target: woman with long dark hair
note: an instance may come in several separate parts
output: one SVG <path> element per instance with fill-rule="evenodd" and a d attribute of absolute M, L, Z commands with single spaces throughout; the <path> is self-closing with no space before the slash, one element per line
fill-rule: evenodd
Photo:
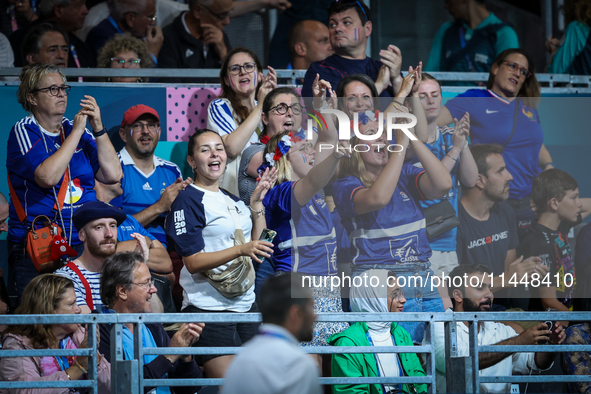
<path fill-rule="evenodd" d="M 262 257 L 270 257 L 272 243 L 258 240 L 265 225 L 265 219 L 262 201 L 270 185 L 276 180 L 274 169 L 264 173 L 247 206 L 235 196 L 222 189 L 220 185 L 220 179 L 225 170 L 227 157 L 222 138 L 212 130 L 199 129 L 189 139 L 187 160 L 193 169 L 194 182 L 178 194 L 166 218 L 166 233 L 173 241 L 176 252 L 182 257 L 184 265 L 181 271 L 179 283 L 184 288 L 182 307 L 183 313 L 233 312 L 241 313 L 258 311 L 254 291 L 254 275 L 252 264 L 260 264 Z M 239 347 L 256 334 L 258 323 L 207 323 L 195 347 L 215 347 L 222 346 Z M 233 357 L 228 355 L 200 355 L 196 357 L 198 365 L 203 365 L 205 376 L 209 378 L 222 378 Z M 238 273 L 235 279 L 236 287 L 229 288 L 221 283 L 229 283 L 223 280 L 224 275 Z M 245 277 L 240 276 L 242 272 L 246 273 Z"/>
<path fill-rule="evenodd" d="M 220 186 L 234 195 L 238 195 L 238 169 L 242 152 L 251 144 L 257 141 L 262 130 L 261 119 L 262 107 L 265 96 L 277 85 L 277 79 L 274 69 L 270 67 L 268 75 L 264 76 L 261 64 L 255 52 L 243 47 L 238 47 L 228 53 L 222 65 L 220 72 L 220 81 L 222 92 L 219 98 L 212 101 L 208 108 L 208 116 L 207 127 L 220 135 L 224 143 L 228 157 L 227 168 L 220 182 Z"/>
<path fill-rule="evenodd" d="M 498 144 L 504 147 L 503 157 L 507 167 L 513 178 L 510 184 L 510 192 L 509 203 L 515 211 L 519 227 L 520 239 L 524 235 L 524 231 L 535 217 L 530 205 L 532 183 L 535 176 L 545 169 L 554 168 L 550 154 L 543 143 L 544 136 L 537 110 L 541 93 L 535 73 L 535 68 L 532 58 L 522 49 L 514 48 L 503 51 L 495 60 L 490 71 L 486 90 L 472 88 L 446 103 L 437 122 L 440 127 L 453 123 L 453 118 L 461 119 L 467 111 L 470 117 L 470 135 L 472 144 Z"/>

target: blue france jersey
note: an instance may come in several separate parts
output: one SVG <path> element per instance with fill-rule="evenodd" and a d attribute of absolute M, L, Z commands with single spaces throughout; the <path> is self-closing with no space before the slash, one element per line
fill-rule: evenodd
<path fill-rule="evenodd" d="M 453 147 L 452 137 L 454 129 L 446 126 L 447 127 L 438 127 L 439 135 L 437 140 L 431 144 L 426 143 L 425 146 L 441 161 Z M 441 251 L 455 251 L 456 247 L 457 227 L 429 240 L 430 244 L 432 250 Z M 452 178 L 452 188 L 444 198 L 447 199 L 455 210 L 457 216 L 458 208 L 458 192 L 459 162 L 460 158 L 458 157 L 458 161 L 454 166 L 450 174 Z M 436 199 L 434 200 L 420 200 L 421 208 L 427 208 L 442 201 L 444 199 Z M 415 167 L 422 168 L 422 165 L 416 156 L 410 161 Z"/>
<path fill-rule="evenodd" d="M 121 182 L 122 183 L 123 195 L 112 201 L 111 204 L 117 206 L 122 207 L 128 215 L 133 215 L 143 210 L 156 203 L 166 188 L 175 182 L 178 177 L 182 177 L 180 170 L 177 165 L 173 163 L 154 156 L 154 164 L 155 168 L 153 172 L 149 174 L 145 174 L 135 166 L 135 164 L 125 147 L 118 153 L 121 163 L 124 176 Z M 145 226 L 146 230 L 157 239 L 166 247 L 167 246 L 166 235 L 164 228 L 164 221 L 166 217 L 166 213 L 164 213 L 151 223 Z"/>
<path fill-rule="evenodd" d="M 419 202 L 423 198 L 418 186 L 419 178 L 425 171 L 408 163 L 403 164 L 398 184 L 390 201 L 384 208 L 361 215 L 355 213 L 353 200 L 356 193 L 366 187 L 359 179 L 353 176 L 348 176 L 335 182 L 333 186 L 334 192 L 333 196 L 343 224 L 347 231 L 351 244 L 352 262 L 357 265 L 372 264 L 384 264 L 388 265 L 423 262 L 427 262 L 432 254 L 426 234 L 425 221 Z"/>
<path fill-rule="evenodd" d="M 117 238 L 119 242 L 133 240 L 131 236 L 132 233 L 138 233 L 151 239 L 153 242 L 156 238 L 152 235 L 132 216 L 128 214 L 126 220 L 122 224 L 118 226 L 117 233 Z"/>
<path fill-rule="evenodd" d="M 336 234 L 331 215 L 323 198 L 318 193 L 303 206 L 299 206 L 293 194 L 293 182 L 284 182 L 269 191 L 263 201 L 266 211 L 266 219 L 268 228 L 277 231 L 277 235 L 273 241 L 274 247 L 272 258 L 276 271 L 291 271 L 314 275 L 337 275 L 337 247 Z"/>
<path fill-rule="evenodd" d="M 79 244 L 78 233 L 74 226 L 70 225 L 71 213 L 86 202 L 95 201 L 94 179 L 99 167 L 96 143 L 95 139 L 90 131 L 85 130 L 69 163 L 70 177 L 69 191 L 66 195 L 62 211 L 63 223 L 54 209 L 56 198 L 51 188 L 43 188 L 37 185 L 34 175 L 35 171 L 42 163 L 59 149 L 62 143 L 59 133 L 51 133 L 41 127 L 32 115 L 17 122 L 10 132 L 7 145 L 7 160 L 6 164 L 8 175 L 17 196 L 27 215 L 27 224 L 20 223 L 11 197 L 9 208 L 9 229 L 8 240 L 15 242 L 21 242 L 24 238 L 28 227 L 37 215 L 46 215 L 57 222 L 60 226 L 63 224 L 66 236 L 72 231 L 72 244 Z M 73 127 L 72 122 L 64 117 L 62 123 L 66 138 L 70 135 Z M 55 195 L 58 195 L 63 176 L 55 187 Z"/>
<path fill-rule="evenodd" d="M 445 105 L 454 118 L 460 119 L 468 111 L 470 115 L 470 131 L 472 143 L 476 144 L 480 143 L 487 144 L 494 143 L 503 145 L 509 138 L 512 132 L 515 106 L 519 104 L 517 122 L 514 135 L 502 154 L 505 161 L 507 169 L 513 177 L 510 186 L 510 198 L 519 199 L 530 195 L 533 179 L 542 171 L 539 167 L 539 154 L 544 137 L 537 110 L 524 105 L 521 100 L 514 100 L 510 102 L 489 90 L 471 89 L 450 100 Z"/>

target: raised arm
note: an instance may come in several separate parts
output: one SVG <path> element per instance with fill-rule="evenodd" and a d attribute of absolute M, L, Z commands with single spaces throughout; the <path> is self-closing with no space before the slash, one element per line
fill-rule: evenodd
<path fill-rule="evenodd" d="M 59 149 L 40 164 L 34 172 L 35 181 L 40 187 L 49 188 L 57 185 L 63 176 L 85 130 L 87 116 L 81 109 L 74 117 L 72 132 L 67 136 Z"/>
<path fill-rule="evenodd" d="M 161 195 L 158 201 L 145 209 L 133 215 L 134 218 L 143 226 L 147 226 L 162 214 L 168 212 L 174 200 L 180 191 L 184 189 L 194 181 L 190 177 L 183 181 L 183 179 L 178 177 L 173 184 L 169 185 Z"/>
<path fill-rule="evenodd" d="M 356 193 L 353 200 L 355 212 L 359 215 L 381 209 L 386 206 L 391 199 L 398 183 L 405 156 L 402 151 L 398 153 L 390 153 L 387 163 L 372 185 L 368 188 L 362 188 Z M 408 137 L 400 129 L 395 129 L 395 137 L 397 144 L 401 145 L 405 151 L 409 144 Z"/>
<path fill-rule="evenodd" d="M 122 177 L 122 169 L 119 159 L 101 120 L 101 114 L 100 109 L 93 96 L 85 95 L 80 104 L 82 108 L 81 112 L 87 115 L 94 134 L 105 132 L 96 139 L 98 161 L 100 167 L 95 176 L 100 182 L 107 184 L 114 184 L 120 181 Z"/>
<path fill-rule="evenodd" d="M 477 167 L 468 145 L 467 140 L 469 133 L 469 115 L 467 112 L 459 121 L 454 118 L 454 122 L 455 126 L 452 138 L 453 147 L 447 154 L 442 161 L 445 167 L 451 172 L 458 160 L 460 161 L 459 167 L 460 171 L 460 180 L 463 185 L 470 188 L 476 184 L 478 173 Z"/>
<path fill-rule="evenodd" d="M 262 85 L 259 90 L 257 97 L 257 105 L 246 119 L 233 131 L 222 136 L 228 157 L 233 158 L 240 154 L 257 128 L 261 120 L 263 101 L 267 94 L 277 86 L 277 79 L 275 71 L 272 67 L 269 67 L 269 74 L 265 77 L 259 73 L 259 80 Z M 214 118 L 219 115 L 215 115 L 215 102 L 211 102 L 208 111 L 208 118 Z"/>
<path fill-rule="evenodd" d="M 230 13 L 230 18 L 235 18 L 251 12 L 254 12 L 264 8 L 277 9 L 281 11 L 291 7 L 291 3 L 287 0 L 251 0 L 247 1 L 233 1 L 233 7 Z"/>
<path fill-rule="evenodd" d="M 328 116 L 325 116 L 326 126 L 320 127 L 315 145 L 315 159 L 318 163 L 324 161 L 335 150 L 331 149 L 320 150 L 321 144 L 336 146 L 338 142 L 338 132 L 332 115 Z M 314 107 L 318 109 L 323 108 L 336 109 L 337 105 L 337 100 L 336 91 L 332 89 L 332 87 L 330 83 L 324 80 L 319 80 L 319 75 L 318 73 L 312 87 L 314 98 Z M 330 96 L 327 102 L 326 91 Z"/>
<path fill-rule="evenodd" d="M 253 226 L 251 233 L 251 239 L 258 240 L 260 237 L 262 232 L 266 226 L 266 221 L 263 203 L 263 200 L 265 196 L 277 179 L 277 169 L 273 167 L 274 168 L 267 168 L 261 176 L 259 181 L 250 199 L 250 207 L 252 216 Z"/>
<path fill-rule="evenodd" d="M 330 181 L 336 169 L 340 159 L 345 155 L 341 152 L 331 151 L 331 154 L 318 164 L 315 165 L 308 173 L 308 174 L 294 185 L 294 195 L 299 205 L 303 206 Z"/>

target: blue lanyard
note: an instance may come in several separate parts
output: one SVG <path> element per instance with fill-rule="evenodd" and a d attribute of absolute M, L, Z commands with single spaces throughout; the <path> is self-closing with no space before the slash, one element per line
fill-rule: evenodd
<path fill-rule="evenodd" d="M 381 377 L 380 370 L 380 363 L 379 361 L 376 353 L 373 353 L 374 356 L 376 361 L 376 367 L 377 369 L 378 377 Z M 400 356 L 399 358 L 397 353 L 399 372 L 399 376 L 404 376 L 401 365 L 401 361 Z M 369 333 L 370 332 L 366 332 L 366 336 L 371 346 L 374 346 L 373 342 Z M 396 342 L 392 334 L 391 334 L 393 345 L 396 346 Z M 398 384 L 398 389 L 402 391 L 402 384 Z M 381 384 L 384 393 L 386 393 L 386 388 L 385 390 L 384 384 Z"/>
<path fill-rule="evenodd" d="M 111 15 L 110 17 L 109 15 L 108 19 L 111 24 L 112 24 L 119 34 L 125 34 L 123 33 L 125 32 L 121 31 L 116 22 Z"/>
<path fill-rule="evenodd" d="M 274 337 L 282 339 L 289 342 L 293 342 L 288 337 L 282 334 L 278 333 L 271 332 L 267 331 L 261 331 L 260 334 L 262 335 Z"/>
<path fill-rule="evenodd" d="M 56 359 L 61 370 L 64 371 L 69 368 L 69 361 L 68 361 L 66 356 L 55 356 L 55 360 Z M 60 349 L 65 349 L 66 344 L 67 342 L 67 338 L 65 338 L 60 341 Z"/>

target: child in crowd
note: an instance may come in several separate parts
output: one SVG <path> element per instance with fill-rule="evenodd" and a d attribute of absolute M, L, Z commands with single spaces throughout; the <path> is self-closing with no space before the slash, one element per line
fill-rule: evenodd
<path fill-rule="evenodd" d="M 527 235 L 517 248 L 518 254 L 525 257 L 534 256 L 539 256 L 544 264 L 549 267 L 550 271 L 545 277 L 541 277 L 539 285 L 535 285 L 533 276 L 529 277 L 531 296 L 529 306 L 530 311 L 541 311 L 549 308 L 560 311 L 571 311 L 576 283 L 576 274 L 570 246 L 568 239 L 568 233 L 571 228 L 591 213 L 591 199 L 587 198 L 583 199 L 579 198 L 578 184 L 574 178 L 564 171 L 557 169 L 548 169 L 534 178 L 532 189 L 532 199 L 538 218 L 537 222 L 533 223 Z"/>

